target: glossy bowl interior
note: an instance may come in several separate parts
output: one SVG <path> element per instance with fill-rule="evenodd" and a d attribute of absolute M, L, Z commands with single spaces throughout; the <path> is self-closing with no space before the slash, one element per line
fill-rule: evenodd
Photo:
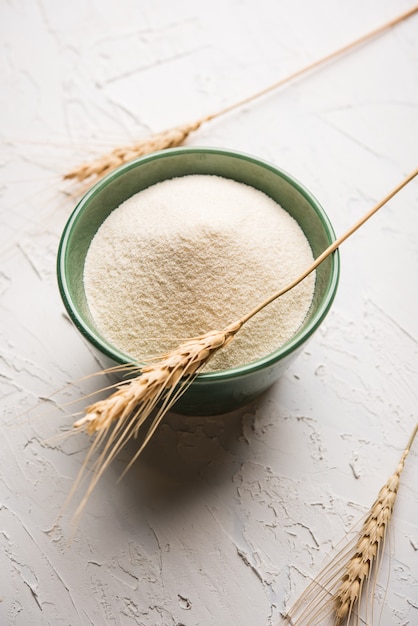
<path fill-rule="evenodd" d="M 74 324 L 82 334 L 98 351 L 104 365 L 131 364 L 129 357 L 107 342 L 96 329 L 88 308 L 83 282 L 84 261 L 91 241 L 101 224 L 114 209 L 134 194 L 160 181 L 190 174 L 214 174 L 248 184 L 264 192 L 280 204 L 300 225 L 311 246 L 315 258 L 335 239 L 331 224 L 323 209 L 310 192 L 291 176 L 277 167 L 249 155 L 221 149 L 191 147 L 166 150 L 142 157 L 122 166 L 98 182 L 79 202 L 65 226 L 60 243 L 57 261 L 57 275 L 60 292 L 65 306 Z M 286 344 L 263 358 L 236 368 L 199 374 L 183 396 L 177 402 L 173 410 L 179 413 L 191 415 L 211 415 L 225 413 L 248 403 L 272 385 L 289 365 L 324 319 L 334 299 L 339 277 L 339 256 L 337 250 L 317 268 L 313 302 L 302 327 Z"/>

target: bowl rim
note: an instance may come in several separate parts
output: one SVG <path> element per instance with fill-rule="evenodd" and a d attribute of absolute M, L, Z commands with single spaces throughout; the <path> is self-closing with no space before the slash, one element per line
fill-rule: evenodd
<path fill-rule="evenodd" d="M 335 240 L 335 233 L 329 217 L 314 195 L 296 178 L 285 170 L 258 157 L 236 150 L 216 147 L 183 146 L 156 151 L 150 154 L 138 157 L 120 166 L 95 183 L 81 198 L 76 205 L 65 225 L 58 245 L 56 270 L 59 290 L 66 310 L 77 329 L 99 351 L 117 363 L 127 367 L 131 365 L 140 366 L 140 364 L 129 359 L 127 355 L 105 340 L 90 327 L 79 314 L 69 290 L 66 272 L 66 253 L 71 233 L 86 206 L 94 196 L 126 172 L 144 163 L 178 154 L 191 153 L 219 154 L 251 162 L 281 176 L 305 198 L 316 212 L 328 237 L 331 242 Z M 231 368 L 199 373 L 193 381 L 193 386 L 202 382 L 218 382 L 254 373 L 274 364 L 299 348 L 309 339 L 325 318 L 335 298 L 340 274 L 340 257 L 338 247 L 331 255 L 331 274 L 326 293 L 316 312 L 302 331 L 298 331 L 290 340 L 274 351 L 252 362 Z"/>

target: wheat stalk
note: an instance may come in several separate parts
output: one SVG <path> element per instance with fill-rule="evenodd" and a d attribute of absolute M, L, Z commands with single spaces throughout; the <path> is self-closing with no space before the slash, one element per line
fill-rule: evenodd
<path fill-rule="evenodd" d="M 141 375 L 120 384 L 110 396 L 87 407 L 84 417 L 74 422 L 74 428 L 97 436 L 88 457 L 107 436 L 114 425 L 106 444 L 95 464 L 93 478 L 89 485 L 78 512 L 82 509 L 97 482 L 104 471 L 127 441 L 138 436 L 141 428 L 154 411 L 156 411 L 145 437 L 133 458 L 125 470 L 124 474 L 140 454 L 149 441 L 164 416 L 201 370 L 217 352 L 231 341 L 242 324 L 237 322 L 220 331 L 212 331 L 185 341 L 174 350 L 162 356 L 154 362 L 141 368 Z M 82 478 L 83 469 L 76 483 Z"/>
<path fill-rule="evenodd" d="M 140 403 L 147 409 L 141 411 L 140 419 L 136 420 L 135 434 L 157 404 L 166 394 L 167 390 L 173 390 L 182 379 L 192 379 L 213 356 L 220 349 L 227 346 L 241 326 L 240 321 L 221 331 L 211 331 L 205 334 L 189 339 L 181 344 L 174 350 L 158 358 L 155 362 L 141 368 L 141 375 L 130 381 L 122 382 L 117 391 L 107 399 L 98 401 L 87 408 L 85 416 L 74 423 L 74 427 L 84 429 L 90 434 L 98 431 L 107 430 L 117 420 L 122 420 L 130 415 Z"/>
<path fill-rule="evenodd" d="M 360 618 L 356 613 L 360 605 L 365 587 L 372 579 L 376 580 L 395 503 L 405 462 L 418 432 L 418 424 L 416 424 L 395 471 L 380 490 L 363 523 L 353 547 L 336 556 L 307 588 L 282 620 L 282 624 L 290 624 L 294 626 L 321 626 L 331 620 L 334 626 L 350 626 L 354 621 L 359 622 Z"/>
<path fill-rule="evenodd" d="M 112 171 L 121 165 L 138 157 L 157 151 L 179 146 L 183 143 L 190 133 L 197 130 L 206 119 L 202 119 L 197 121 L 170 129 L 154 135 L 146 139 L 127 146 L 115 148 L 110 152 L 97 158 L 77 166 L 68 172 L 63 176 L 64 180 L 75 180 L 80 183 L 92 178 L 99 179 Z"/>
<path fill-rule="evenodd" d="M 250 103 L 309 72 L 327 63 L 374 38 L 418 12 L 418 5 L 336 50 L 295 71 L 271 85 L 259 91 L 221 109 L 214 113 L 202 117 L 196 121 L 166 130 L 127 146 L 117 147 L 110 152 L 90 161 L 81 164 L 64 174 L 64 180 L 73 180 L 80 183 L 101 178 L 121 165 L 138 157 L 157 151 L 182 145 L 189 135 L 200 128 L 203 124 Z"/>
<path fill-rule="evenodd" d="M 82 430 L 95 437 L 89 456 L 107 436 L 114 427 L 96 463 L 92 481 L 88 489 L 87 498 L 105 469 L 128 439 L 136 436 L 155 408 L 157 412 L 143 442 L 131 463 L 137 458 L 152 436 L 162 419 L 216 352 L 229 344 L 243 325 L 267 305 L 293 288 L 312 272 L 352 234 L 418 174 L 418 167 L 371 209 L 344 234 L 337 239 L 296 279 L 261 303 L 237 321 L 220 331 L 214 330 L 202 335 L 189 339 L 170 352 L 139 369 L 139 375 L 120 384 L 115 392 L 106 398 L 87 407 L 84 416 L 73 424 L 76 430 Z"/>
<path fill-rule="evenodd" d="M 401 474 L 404 468 L 405 461 L 418 429 L 417 425 L 394 473 L 390 477 L 386 483 L 381 489 L 365 520 L 352 556 L 345 567 L 340 584 L 334 596 L 335 618 L 335 626 L 341 626 L 345 621 L 349 622 L 355 607 L 360 600 L 365 582 L 371 576 L 376 565 L 379 561 L 385 544 L 385 539 L 399 487 Z"/>

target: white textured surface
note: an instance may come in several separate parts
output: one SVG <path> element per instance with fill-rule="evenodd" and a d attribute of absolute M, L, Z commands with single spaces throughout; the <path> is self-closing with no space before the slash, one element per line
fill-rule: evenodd
<path fill-rule="evenodd" d="M 67 383 L 97 371 L 100 366 L 63 313 L 55 278 L 55 258 L 58 239 L 74 202 L 61 192 L 60 174 L 89 155 L 213 111 L 272 82 L 414 5 L 410 0 L 375 0 L 367 2 L 244 0 L 202 2 L 135 1 L 5 2 L 0 7 L 1 54 L 0 391 L 2 398 L 0 469 L 0 624 L 11 625 L 272 626 L 354 522 L 362 516 L 395 466 L 417 417 L 418 311 L 416 280 L 418 257 L 417 182 L 411 184 L 343 247 L 340 289 L 331 313 L 294 366 L 268 393 L 243 411 L 214 419 L 168 417 L 143 457 L 121 483 L 116 482 L 130 454 L 124 451 L 100 482 L 71 541 L 70 509 L 55 523 L 88 449 L 84 436 L 63 442 L 50 440 L 71 424 L 70 409 L 57 409 L 58 402 L 77 398 L 97 381 L 77 384 L 28 414 L 26 410 Z M 204 126 L 188 143 L 235 148 L 265 158 L 293 173 L 320 199 L 339 234 L 417 165 L 418 61 L 417 16 L 372 42 L 252 105 Z M 418 444 L 407 461 L 393 521 L 389 583 L 380 624 L 404 626 L 418 624 Z"/>

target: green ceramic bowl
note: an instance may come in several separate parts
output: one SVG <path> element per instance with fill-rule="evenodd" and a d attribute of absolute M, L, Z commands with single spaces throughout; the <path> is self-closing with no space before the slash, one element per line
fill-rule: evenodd
<path fill-rule="evenodd" d="M 97 230 L 110 213 L 129 197 L 149 186 L 166 179 L 191 174 L 214 174 L 248 184 L 264 192 L 276 201 L 296 219 L 308 240 L 316 258 L 335 238 L 329 219 L 316 199 L 292 176 L 264 161 L 242 153 L 221 149 L 190 147 L 160 151 L 127 163 L 105 177 L 89 190 L 76 207 L 64 228 L 58 252 L 57 271 L 60 292 L 65 306 L 74 324 L 82 334 L 98 351 L 105 365 L 128 364 L 130 359 L 106 341 L 96 329 L 88 309 L 83 283 L 84 262 L 89 245 Z M 248 403 L 272 385 L 281 375 L 324 319 L 334 299 L 339 277 L 339 255 L 336 251 L 318 267 L 313 303 L 303 325 L 285 345 L 263 358 L 240 367 L 199 374 L 193 383 L 175 405 L 174 410 L 179 413 L 191 415 L 211 415 L 225 413 Z"/>

